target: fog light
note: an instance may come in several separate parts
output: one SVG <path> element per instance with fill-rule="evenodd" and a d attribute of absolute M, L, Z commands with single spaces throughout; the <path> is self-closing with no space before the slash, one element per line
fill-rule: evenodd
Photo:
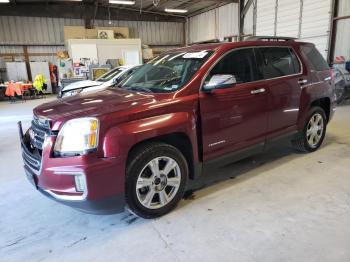
<path fill-rule="evenodd" d="M 75 183 L 76 191 L 79 192 L 84 192 L 86 187 L 85 180 L 85 179 L 83 175 L 75 175 Z"/>

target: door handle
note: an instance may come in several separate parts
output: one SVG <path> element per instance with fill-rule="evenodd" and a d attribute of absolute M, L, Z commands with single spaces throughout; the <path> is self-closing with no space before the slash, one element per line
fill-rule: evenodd
<path fill-rule="evenodd" d="M 303 85 L 307 83 L 309 81 L 305 79 L 299 79 L 298 82 L 298 84 Z"/>
<path fill-rule="evenodd" d="M 266 91 L 265 88 L 261 88 L 259 89 L 251 90 L 251 94 L 255 94 L 262 93 Z"/>

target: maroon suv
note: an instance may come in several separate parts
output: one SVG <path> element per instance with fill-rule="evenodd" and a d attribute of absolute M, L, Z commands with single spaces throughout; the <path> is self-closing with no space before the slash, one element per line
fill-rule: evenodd
<path fill-rule="evenodd" d="M 287 138 L 300 150 L 310 152 L 318 150 L 324 138 L 327 124 L 333 116 L 335 101 L 330 69 L 313 44 L 277 38 L 272 40 L 258 39 L 243 42 L 196 45 L 167 52 L 147 63 L 125 80 L 120 86 L 94 93 L 79 95 L 44 104 L 34 109 L 34 117 L 30 128 L 24 135 L 19 122 L 25 172 L 32 183 L 42 193 L 60 202 L 81 210 L 97 213 L 109 213 L 123 210 L 125 206 L 136 215 L 147 218 L 160 216 L 172 210 L 183 196 L 188 180 L 197 178 L 209 164 L 228 163 L 262 151 L 271 143 Z"/>

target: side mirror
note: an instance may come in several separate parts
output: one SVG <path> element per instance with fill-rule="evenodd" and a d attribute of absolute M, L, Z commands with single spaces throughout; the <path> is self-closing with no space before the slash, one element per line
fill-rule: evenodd
<path fill-rule="evenodd" d="M 119 83 L 119 79 L 118 78 L 114 78 L 112 82 L 112 86 L 117 86 Z"/>
<path fill-rule="evenodd" d="M 213 75 L 208 82 L 204 84 L 203 89 L 205 91 L 210 91 L 214 89 L 223 88 L 234 85 L 237 83 L 235 76 L 228 74 L 216 74 L 218 75 Z"/>

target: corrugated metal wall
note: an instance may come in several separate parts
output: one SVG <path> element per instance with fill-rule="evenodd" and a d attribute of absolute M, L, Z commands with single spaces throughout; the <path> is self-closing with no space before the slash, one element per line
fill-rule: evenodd
<path fill-rule="evenodd" d="M 63 31 L 63 26 L 65 25 L 69 26 L 76 25 L 83 26 L 83 20 L 79 19 L 54 18 L 38 17 L 24 17 L 4 16 L 0 16 L 0 44 L 48 44 L 64 44 Z"/>
<path fill-rule="evenodd" d="M 254 0 L 247 12 L 245 16 L 244 22 L 244 26 L 243 31 L 245 35 L 254 35 L 254 10 L 255 0 Z M 245 4 L 247 4 L 248 0 L 245 0 Z"/>
<path fill-rule="evenodd" d="M 338 16 L 345 16 L 350 15 L 350 1 L 348 0 L 337 0 L 339 1 L 338 6 Z"/>
<path fill-rule="evenodd" d="M 35 45 L 28 47 L 28 53 L 55 53 L 60 50 L 64 50 L 64 46 L 63 26 L 83 26 L 84 23 L 82 19 L 51 18 L 41 17 L 24 17 L 0 16 L 0 54 L 6 54 L 23 53 L 23 47 L 10 45 Z M 112 21 L 110 25 L 107 20 L 95 20 L 95 26 L 120 26 L 129 28 L 131 38 L 141 38 L 143 44 L 171 46 L 176 45 L 182 45 L 184 41 L 183 23 L 165 22 L 129 21 Z M 56 59 L 54 55 L 48 56 L 30 56 L 30 61 L 46 61 L 55 63 Z M 19 56 L 14 59 L 23 60 L 23 56 Z"/>
<path fill-rule="evenodd" d="M 257 14 L 256 35 L 275 35 L 295 37 L 309 42 L 313 42 L 326 59 L 327 58 L 328 52 L 328 43 L 330 31 L 331 9 L 331 0 L 257 0 Z"/>
<path fill-rule="evenodd" d="M 298 37 L 299 32 L 299 28 L 300 10 L 301 3 L 300 1 L 292 0 L 285 0 L 281 1 L 278 1 L 277 23 L 276 31 L 276 35 L 286 36 L 291 37 Z"/>
<path fill-rule="evenodd" d="M 300 38 L 305 41 L 314 43 L 323 56 L 327 58 L 329 50 L 329 43 L 331 12 L 331 0 L 303 0 L 302 20 L 301 29 L 301 34 Z"/>
<path fill-rule="evenodd" d="M 79 19 L 54 18 L 38 17 L 22 17 L 0 16 L 0 44 L 64 44 L 63 31 L 63 26 L 83 25 L 83 20 Z M 167 22 L 128 21 L 110 21 L 112 22 L 111 26 L 118 26 L 129 27 L 130 33 L 130 37 L 135 38 L 140 38 L 144 44 L 157 45 L 159 44 L 170 45 L 182 44 L 184 40 L 183 37 L 183 23 Z M 108 20 L 96 20 L 94 25 L 101 26 L 109 26 Z"/>
<path fill-rule="evenodd" d="M 222 39 L 227 36 L 238 35 L 239 31 L 239 10 L 237 2 L 229 4 L 189 18 L 189 28 L 188 37 L 189 43 L 191 43 L 209 40 L 216 39 Z"/>
<path fill-rule="evenodd" d="M 350 60 L 350 18 L 346 18 L 348 19 L 338 20 L 336 23 L 336 37 L 335 42 L 334 57 L 339 56 L 343 56 L 348 60 Z M 350 15 L 350 1 L 348 0 L 339 0 L 338 11 L 338 16 L 346 16 Z"/>
<path fill-rule="evenodd" d="M 184 42 L 184 31 L 183 23 L 167 22 L 158 22 L 136 21 L 111 21 L 111 25 L 108 20 L 96 20 L 95 23 L 96 26 L 112 26 L 129 27 L 130 38 L 140 38 L 143 44 L 154 45 L 182 45 Z"/>
<path fill-rule="evenodd" d="M 268 36 L 275 35 L 275 14 L 276 0 L 258 0 L 257 3 L 257 16 L 256 35 L 262 35 L 262 36 L 266 35 Z"/>

